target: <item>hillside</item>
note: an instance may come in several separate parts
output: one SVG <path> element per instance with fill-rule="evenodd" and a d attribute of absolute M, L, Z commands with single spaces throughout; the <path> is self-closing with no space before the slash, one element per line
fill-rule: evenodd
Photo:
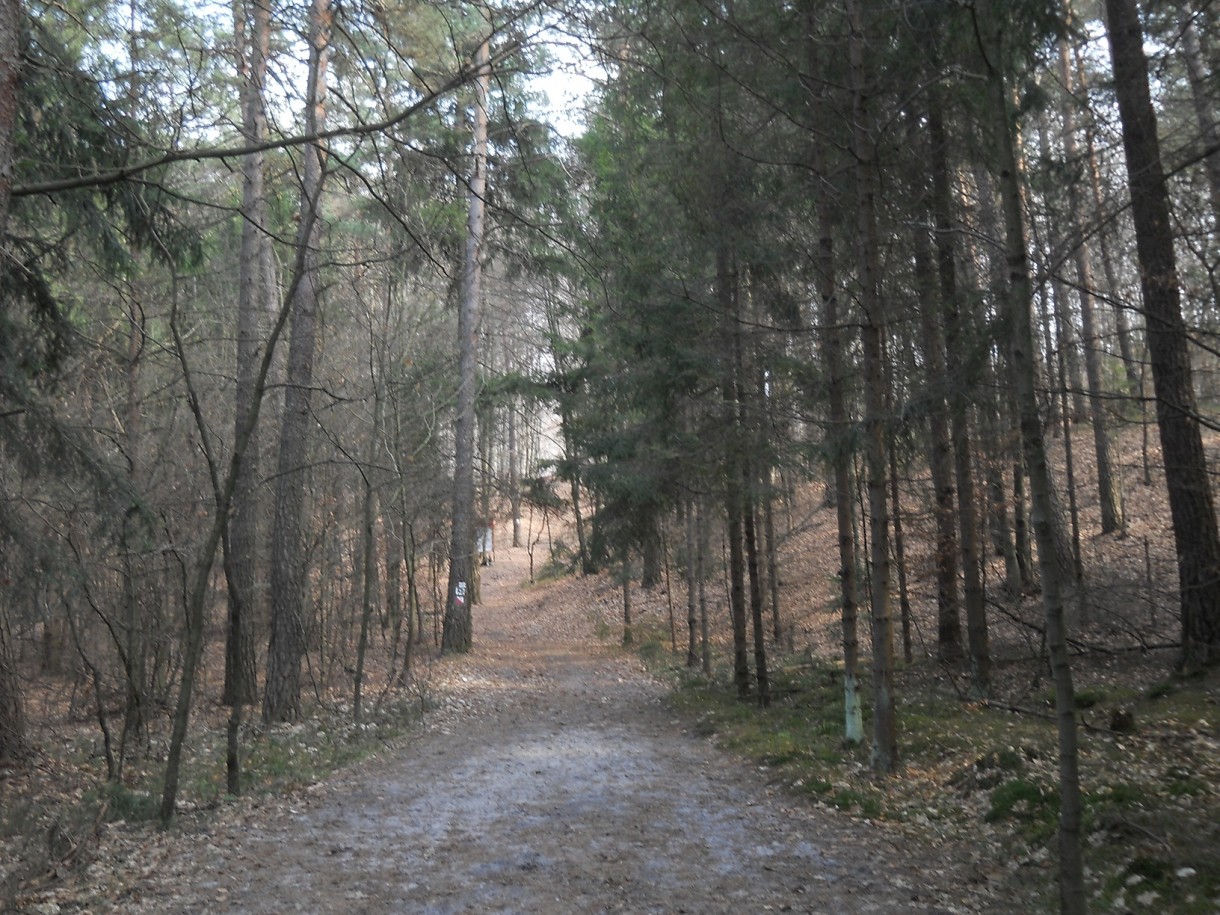
<path fill-rule="evenodd" d="M 935 661 L 936 616 L 929 483 L 916 475 L 904 482 L 902 495 L 913 657 L 898 673 L 901 775 L 878 782 L 869 773 L 867 747 L 848 749 L 840 744 L 842 705 L 835 667 L 841 665 L 835 516 L 817 483 L 804 487 L 782 516 L 787 527 L 782 546 L 783 617 L 793 639 L 773 656 L 779 697 L 775 708 L 746 718 L 729 699 L 728 671 L 722 671 L 718 690 L 704 691 L 695 678 L 656 653 L 670 643 L 664 595 L 637 602 L 651 607 L 654 664 L 672 675 L 680 705 L 726 745 L 769 767 L 773 780 L 826 805 L 900 822 L 922 835 L 986 847 L 1001 895 L 1022 901 L 1012 910 L 1053 909 L 1056 748 L 1052 697 L 1041 638 L 1042 611 L 1035 587 L 1014 595 L 1005 585 L 1003 560 L 993 552 L 985 569 L 995 690 L 985 703 L 971 696 L 968 666 L 948 668 Z M 1143 483 L 1145 443 L 1137 428 L 1122 439 L 1127 531 L 1101 537 L 1088 443 L 1074 442 L 1086 591 L 1071 620 L 1070 634 L 1080 722 L 1090 888 L 1098 911 L 1216 912 L 1220 906 L 1220 676 L 1184 680 L 1176 676 L 1176 570 L 1163 480 Z M 1062 438 L 1051 440 L 1059 482 L 1065 479 Z M 868 625 L 861 617 L 862 676 L 867 685 Z M 1160 461 L 1153 437 L 1146 459 L 1154 469 Z M 719 627 L 722 665 L 728 626 Z M 678 616 L 685 615 L 684 595 L 677 595 Z M 896 574 L 894 612 L 899 608 Z"/>

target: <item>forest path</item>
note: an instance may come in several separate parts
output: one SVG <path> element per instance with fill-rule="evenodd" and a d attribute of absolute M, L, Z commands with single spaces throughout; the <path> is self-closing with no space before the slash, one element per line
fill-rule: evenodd
<path fill-rule="evenodd" d="M 125 895 L 122 911 L 202 913 L 513 913 L 977 912 L 987 910 L 967 864 L 946 851 L 913 848 L 897 834 L 770 791 L 762 774 L 693 736 L 664 708 L 664 691 L 635 662 L 595 639 L 591 609 L 577 605 L 577 591 L 560 585 L 525 588 L 525 552 L 501 550 L 498 563 L 483 571 L 483 603 L 475 608 L 475 650 L 467 656 L 442 659 L 433 673 L 440 706 L 421 735 L 294 799 L 288 807 L 255 812 L 181 844 Z"/>

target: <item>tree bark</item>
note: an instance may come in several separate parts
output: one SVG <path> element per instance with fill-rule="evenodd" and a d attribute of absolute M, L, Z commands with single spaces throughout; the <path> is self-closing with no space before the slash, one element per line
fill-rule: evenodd
<path fill-rule="evenodd" d="M 520 456 L 518 452 L 517 413 L 516 397 L 510 399 L 507 409 L 507 454 L 509 477 L 509 497 L 512 531 L 512 546 L 518 549 L 521 545 L 521 500 L 520 477 Z"/>
<path fill-rule="evenodd" d="M 751 461 L 747 460 L 742 464 L 745 475 L 744 490 L 747 494 L 744 516 L 744 536 L 749 586 L 749 596 L 758 704 L 763 707 L 769 707 L 771 699 L 766 646 L 766 631 L 764 619 L 757 527 L 757 480 Z"/>
<path fill-rule="evenodd" d="M 0 0 L 0 245 L 7 243 L 7 229 L 13 177 L 15 130 L 18 116 L 22 61 L 21 37 L 23 25 L 23 12 L 21 0 Z"/>
<path fill-rule="evenodd" d="M 383 521 L 386 557 L 385 562 L 388 625 L 391 633 L 391 657 L 388 683 L 393 684 L 405 681 L 405 675 L 396 672 L 400 646 L 404 646 L 402 629 L 405 618 L 403 596 L 403 583 L 404 544 L 398 521 L 395 495 L 386 507 Z M 407 657 L 403 652 L 403 671 L 407 666 Z"/>
<path fill-rule="evenodd" d="M 126 696 L 120 751 L 115 776 L 122 776 L 129 736 L 141 741 L 147 737 L 146 706 L 150 688 L 147 677 L 150 631 L 156 621 L 149 617 L 143 596 L 137 586 L 137 553 L 129 539 L 132 514 L 123 517 L 120 543 L 121 559 L 122 600 L 124 604 Z M 127 303 L 128 339 L 126 362 L 126 397 L 123 434 L 129 485 L 138 493 L 143 471 L 140 444 L 142 422 L 140 396 L 141 359 L 144 342 L 143 308 L 139 300 L 138 289 L 139 277 L 133 277 L 127 287 L 132 299 Z"/>
<path fill-rule="evenodd" d="M 739 325 L 734 335 L 734 358 L 738 398 L 738 419 L 744 441 L 750 443 L 741 456 L 743 507 L 743 532 L 748 580 L 750 615 L 758 704 L 764 708 L 770 705 L 771 693 L 766 642 L 767 634 L 764 616 L 763 561 L 760 530 L 760 501 L 763 497 L 761 471 L 756 456 L 765 450 L 763 427 L 764 389 L 762 374 L 757 364 L 757 355 L 753 347 L 748 350 L 745 334 Z M 762 321 L 757 312 L 756 297 L 750 295 L 747 318 L 752 324 Z"/>
<path fill-rule="evenodd" d="M 641 576 L 641 587 L 650 591 L 657 587 L 661 582 L 662 576 L 662 542 L 660 532 L 658 528 L 660 521 L 655 515 L 651 515 L 642 521 L 643 533 L 640 546 L 642 563 Z"/>
<path fill-rule="evenodd" d="M 13 170 L 14 133 L 19 105 L 18 95 L 20 84 L 21 54 L 20 40 L 23 16 L 20 0 L 0 0 L 0 255 L 6 254 L 8 217 Z M 8 642 L 6 611 L 0 607 L 0 762 L 8 763 L 24 759 L 29 750 L 23 696 L 13 654 Z"/>
<path fill-rule="evenodd" d="M 855 163 L 856 255 L 862 315 L 861 338 L 864 367 L 865 403 L 865 428 L 864 445 L 871 540 L 871 611 L 873 711 L 872 768 L 879 773 L 893 773 L 899 766 L 893 673 L 895 664 L 890 561 L 890 524 L 887 487 L 888 466 L 885 421 L 887 398 L 883 340 L 885 319 L 880 287 L 875 201 L 875 168 L 868 129 L 871 123 L 865 84 L 863 34 L 855 0 L 848 0 L 845 6 L 849 21 L 849 55 L 851 80 L 853 134 L 851 144 Z"/>
<path fill-rule="evenodd" d="M 1106 292 L 1113 313 L 1115 330 L 1126 383 L 1125 393 L 1131 396 L 1138 394 L 1141 384 L 1142 366 L 1137 362 L 1126 304 L 1121 297 L 1122 292 L 1111 247 L 1114 223 L 1108 222 L 1098 231 L 1099 252 L 1106 281 Z M 1106 210 L 1102 189 L 1101 169 L 1097 153 L 1096 130 L 1088 128 L 1085 132 L 1090 194 L 1095 211 L 1100 214 Z M 1075 83 L 1082 94 L 1088 95 L 1087 72 L 1083 53 L 1076 47 L 1074 54 Z"/>
<path fill-rule="evenodd" d="M 763 494 L 763 529 L 764 533 L 768 591 L 769 595 L 773 636 L 777 645 L 781 642 L 783 635 L 783 623 L 781 611 L 778 551 L 774 514 L 774 492 L 771 486 L 767 485 Z"/>
<path fill-rule="evenodd" d="M 700 636 L 701 670 L 706 675 L 711 675 L 711 660 L 710 623 L 706 591 L 707 559 L 709 552 L 709 530 L 704 505 L 706 497 L 698 496 L 695 502 L 695 517 L 697 541 L 696 564 L 696 576 L 698 587 L 700 626 Z"/>
<path fill-rule="evenodd" d="M 1063 475 L 1068 502 L 1070 533 L 1070 559 L 1073 579 L 1078 594 L 1084 578 L 1077 491 L 1073 426 L 1068 417 L 1068 393 L 1060 388 L 1060 400 L 1062 409 L 1063 451 L 1064 458 Z M 1069 321 L 1064 304 L 1062 283 L 1053 280 L 1051 289 L 1057 326 L 1062 327 Z M 1062 347 L 1056 352 L 1061 374 L 1064 368 L 1064 353 Z"/>
<path fill-rule="evenodd" d="M 6 765 L 24 762 L 29 754 L 29 749 L 24 702 L 14 654 L 11 650 L 7 614 L 4 608 L 0 608 L 0 764 Z"/>
<path fill-rule="evenodd" d="M 947 352 L 961 353 L 967 351 L 967 334 L 958 293 L 953 192 L 948 156 L 948 145 L 939 91 L 929 95 L 928 124 L 932 179 L 932 206 L 935 230 L 934 237 L 941 302 L 945 317 L 945 346 Z M 965 394 L 973 383 L 972 379 L 962 378 L 954 386 L 949 401 L 950 440 L 952 445 L 953 477 L 957 492 L 957 519 L 963 583 L 963 606 L 968 624 L 985 615 L 984 593 L 980 574 L 981 560 L 968 406 Z M 978 663 L 972 654 L 972 664 L 978 681 Z"/>
<path fill-rule="evenodd" d="M 161 825 L 168 826 L 175 812 L 183 746 L 186 740 L 196 676 L 202 653 L 204 627 L 211 574 L 217 550 L 224 536 L 240 469 L 249 440 L 257 423 L 273 355 L 288 319 L 289 306 L 282 307 L 271 330 L 256 376 L 254 410 L 235 437 L 225 472 L 221 473 L 215 461 L 205 420 L 177 321 L 177 299 L 175 288 L 170 323 L 190 405 L 208 464 L 213 489 L 214 512 L 206 538 L 195 557 L 188 575 L 183 594 L 185 625 L 182 667 L 178 695 L 174 709 L 159 815 Z M 296 261 L 293 268 L 288 301 L 295 297 L 297 287 L 304 281 L 307 260 L 305 246 L 298 246 Z M 299 238 L 312 235 L 315 212 L 311 207 L 304 215 Z"/>
<path fill-rule="evenodd" d="M 1123 530 L 1124 524 L 1121 489 L 1113 461 L 1100 356 L 1094 304 L 1095 296 L 1091 247 L 1082 229 L 1079 215 L 1084 212 L 1085 203 L 1078 180 L 1068 182 L 1069 205 L 1068 222 L 1071 243 L 1074 249 L 1077 275 L 1077 288 L 1081 319 L 1081 334 L 1097 468 L 1102 534 L 1108 534 Z M 1072 93 L 1074 89 L 1069 49 L 1066 39 L 1061 37 L 1059 41 L 1059 73 L 1065 95 L 1061 105 L 1062 130 L 1065 159 L 1071 166 L 1081 161 Z M 1064 0 L 1065 14 L 1070 17 L 1070 0 Z"/>
<path fill-rule="evenodd" d="M 293 721 L 300 717 L 300 669 L 305 637 L 304 600 L 305 563 L 302 531 L 311 422 L 311 400 L 319 285 L 317 245 L 320 233 L 320 192 L 324 176 L 325 149 L 319 143 L 304 147 L 304 167 L 300 201 L 302 230 L 297 239 L 303 250 L 304 270 L 290 303 L 292 321 L 278 459 L 271 547 L 271 628 L 262 718 L 268 722 Z M 332 16 L 330 0 L 313 0 L 309 15 L 310 57 L 306 101 L 306 132 L 312 134 L 323 128 L 325 119 L 327 65 Z"/>
<path fill-rule="evenodd" d="M 916 280 L 921 300 L 919 311 L 920 336 L 930 401 L 928 460 L 933 489 L 936 530 L 935 558 L 937 591 L 937 659 L 943 663 L 958 663 L 964 656 L 958 583 L 958 544 L 955 516 L 955 490 L 952 467 L 952 445 L 945 397 L 940 387 L 947 379 L 940 302 L 928 230 L 917 224 L 913 232 L 913 257 Z"/>
<path fill-rule="evenodd" d="M 898 576 L 899 616 L 901 628 L 901 639 L 904 661 L 909 664 L 913 658 L 912 633 L 912 618 L 906 570 L 905 544 L 902 520 L 897 458 L 894 450 L 891 444 L 888 455 L 889 465 L 889 493 L 893 526 L 894 553 Z"/>
<path fill-rule="evenodd" d="M 827 431 L 825 435 L 835 494 L 843 656 L 844 741 L 858 745 L 864 738 L 861 697 L 859 688 L 858 583 L 851 480 L 852 459 L 847 398 L 849 370 L 847 366 L 845 335 L 840 313 L 834 245 L 834 221 L 825 179 L 826 167 L 822 136 L 814 133 L 810 143 L 810 171 L 813 177 L 818 240 L 815 254 L 814 273 L 821 306 L 821 348 L 827 376 Z M 807 69 L 816 73 L 818 48 L 813 39 L 815 9 L 810 2 L 805 3 Z M 816 123 L 821 99 L 821 86 L 808 84 L 810 120 Z"/>
<path fill-rule="evenodd" d="M 227 751 L 227 790 L 232 795 L 240 794 L 240 757 L 238 743 L 241 706 L 256 702 L 257 679 L 253 616 L 256 600 L 258 549 L 257 526 L 260 459 L 257 428 L 252 427 L 246 454 L 238 473 L 225 548 L 225 564 L 228 599 L 224 682 L 222 702 L 232 708 Z M 269 272 L 269 251 L 263 153 L 254 151 L 242 158 L 242 227 L 238 274 L 236 383 L 234 434 L 248 423 L 254 404 L 263 312 L 271 307 L 273 277 Z M 235 38 L 239 50 L 242 85 L 242 134 L 247 145 L 256 146 L 266 138 L 265 83 L 270 43 L 270 8 L 266 0 L 239 1 L 234 4 Z"/>
<path fill-rule="evenodd" d="M 989 0 L 981 0 L 976 6 L 976 25 L 987 70 L 988 98 L 994 119 L 995 145 L 1002 201 L 1012 344 L 1011 369 L 1019 407 L 1023 452 L 1030 481 L 1033 525 L 1037 542 L 1043 604 L 1055 692 L 1056 719 L 1058 727 L 1060 810 L 1059 833 L 1059 883 L 1061 911 L 1066 915 L 1083 915 L 1086 908 L 1081 843 L 1082 813 L 1074 690 L 1068 653 L 1054 527 L 1053 483 L 1046 452 L 1036 386 L 1038 372 L 1033 327 L 1033 287 L 1030 277 L 1022 195 L 1022 181 L 1015 146 L 1008 92 L 1003 72 L 1004 18 L 995 13 Z"/>
<path fill-rule="evenodd" d="M 469 181 L 469 204 L 459 307 L 459 386 L 456 407 L 454 493 L 446 606 L 442 634 L 442 650 L 446 652 L 468 652 L 473 644 L 471 604 L 473 599 L 474 547 L 473 513 L 475 496 L 474 457 L 476 414 L 477 348 L 482 271 L 481 262 L 484 230 L 488 140 L 489 42 L 485 38 L 478 46 L 475 59 L 477 74 L 474 84 L 472 174 Z"/>
<path fill-rule="evenodd" d="M 835 500 L 844 667 L 843 683 L 844 697 L 844 741 L 858 745 L 864 739 L 859 677 L 859 660 L 858 611 L 859 605 L 858 564 L 853 515 L 851 453 L 847 444 L 846 372 L 843 355 L 843 335 L 838 312 L 838 297 L 833 284 L 824 283 L 822 293 L 826 326 L 824 346 L 829 377 L 828 393 L 829 405 L 828 412 L 832 435 L 840 435 L 840 440 L 831 442 L 834 483 L 838 496 Z M 831 238 L 823 234 L 823 261 L 833 256 L 828 249 Z"/>
<path fill-rule="evenodd" d="M 1156 396 L 1156 409 L 1178 559 L 1182 639 L 1181 665 L 1188 671 L 1220 664 L 1220 538 L 1194 394 L 1187 332 L 1183 321 L 1168 196 L 1155 116 L 1150 96 L 1142 30 L 1135 0 L 1106 0 L 1105 6 L 1132 205 L 1144 306 L 1147 342 Z"/>
<path fill-rule="evenodd" d="M 628 647 L 634 644 L 633 611 L 631 587 L 631 574 L 630 551 L 624 547 L 621 564 L 623 627 L 623 631 L 621 645 Z"/>
<path fill-rule="evenodd" d="M 686 563 L 688 644 L 686 666 L 692 668 L 698 666 L 698 606 L 697 555 L 698 549 L 694 497 L 688 497 L 684 503 L 684 531 Z"/>
<path fill-rule="evenodd" d="M 1209 76 L 1200 44 L 1200 35 L 1190 9 L 1192 5 L 1188 0 L 1182 11 L 1181 49 L 1188 74 L 1192 101 L 1199 134 L 1200 147 L 1213 150 L 1202 160 L 1208 187 L 1213 230 L 1220 233 L 1220 121 L 1216 114 L 1216 99 L 1214 95 L 1209 97 L 1208 82 Z"/>
<path fill-rule="evenodd" d="M 582 508 L 582 491 L 581 476 L 578 463 L 574 458 L 568 457 L 571 466 L 570 493 L 573 515 L 573 525 L 577 534 L 578 564 L 582 576 L 592 575 L 597 571 L 588 542 Z M 575 451 L 565 425 L 564 439 L 565 443 L 565 451 L 570 457 Z"/>
<path fill-rule="evenodd" d="M 353 719 L 357 724 L 361 723 L 365 664 L 374 609 L 378 601 L 378 568 L 376 540 L 378 497 L 374 479 L 376 460 L 383 425 L 380 371 L 374 367 L 375 359 L 370 358 L 370 372 L 374 388 L 373 421 L 368 447 L 368 460 L 361 472 L 363 485 L 362 514 L 362 606 L 356 658 L 353 694 Z M 375 346 L 375 341 L 370 340 L 370 347 Z"/>

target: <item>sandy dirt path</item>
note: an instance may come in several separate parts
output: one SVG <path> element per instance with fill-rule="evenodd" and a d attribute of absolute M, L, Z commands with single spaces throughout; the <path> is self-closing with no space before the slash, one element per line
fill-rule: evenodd
<path fill-rule="evenodd" d="M 503 552 L 483 581 L 483 604 L 475 608 L 476 649 L 469 656 L 441 660 L 435 675 L 440 707 L 421 734 L 279 807 L 217 825 L 206 835 L 182 838 L 183 854 L 170 854 L 124 895 L 121 911 L 203 913 L 534 913 L 991 912 L 962 861 L 946 860 L 946 852 L 898 846 L 898 834 L 799 802 L 767 787 L 766 775 L 690 734 L 665 706 L 663 690 L 637 664 L 595 640 L 588 608 L 567 607 L 560 589 L 524 589 L 524 556 Z"/>

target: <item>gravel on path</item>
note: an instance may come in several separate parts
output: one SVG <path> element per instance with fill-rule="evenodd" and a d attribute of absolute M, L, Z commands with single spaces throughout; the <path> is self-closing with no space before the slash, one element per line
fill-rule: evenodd
<path fill-rule="evenodd" d="M 475 649 L 466 656 L 444 658 L 435 666 L 432 694 L 439 706 L 416 737 L 293 799 L 289 804 L 219 821 L 208 834 L 186 837 L 126 892 L 118 907 L 124 912 L 241 913 L 751 913 L 756 912 L 869 913 L 1001 911 L 968 858 L 943 849 L 916 848 L 894 830 L 810 805 L 769 786 L 765 774 L 691 734 L 666 706 L 664 689 L 637 662 L 596 640 L 590 609 L 566 598 L 563 586 L 525 587 L 524 551 L 500 551 L 497 563 L 484 571 L 481 604 L 475 607 Z"/>

